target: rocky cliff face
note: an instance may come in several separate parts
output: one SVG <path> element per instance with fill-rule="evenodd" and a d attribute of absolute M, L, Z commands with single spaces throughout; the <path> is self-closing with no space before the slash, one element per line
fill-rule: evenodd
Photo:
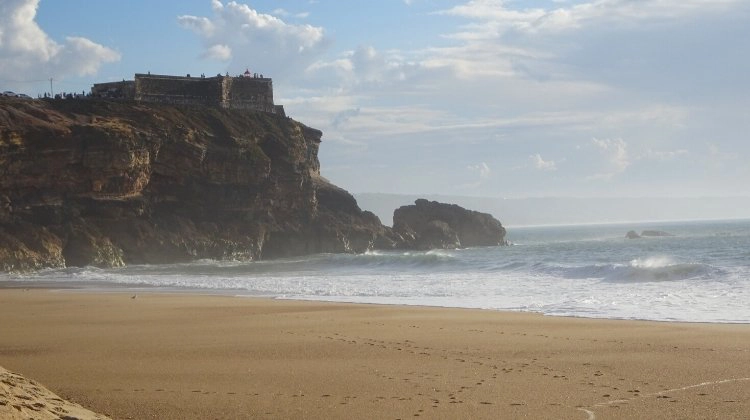
<path fill-rule="evenodd" d="M 322 252 L 361 252 L 373 247 L 390 248 L 398 246 L 401 241 L 370 212 L 363 212 L 350 194 L 321 178 L 317 155 L 322 133 L 285 117 L 266 113 L 208 108 L 84 100 L 34 101 L 6 98 L 0 100 L 0 270 L 13 271 L 69 266 L 116 266 L 125 264 L 176 262 L 203 258 L 226 259 L 261 259 Z"/>
<path fill-rule="evenodd" d="M 499 221 L 489 214 L 468 210 L 456 205 L 439 203 L 422 199 L 417 199 L 414 205 L 402 206 L 394 211 L 394 232 L 403 238 L 406 247 L 418 249 L 455 248 L 479 246 L 490 246 L 507 245 L 505 238 L 506 231 Z"/>

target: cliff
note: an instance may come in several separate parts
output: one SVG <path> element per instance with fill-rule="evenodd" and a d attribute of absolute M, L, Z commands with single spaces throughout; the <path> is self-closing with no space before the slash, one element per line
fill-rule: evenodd
<path fill-rule="evenodd" d="M 373 214 L 360 209 L 350 194 L 322 179 L 317 155 L 322 133 L 286 117 L 267 113 L 205 107 L 191 107 L 96 100 L 60 100 L 50 101 L 0 98 L 0 271 L 19 271 L 53 267 L 93 265 L 107 267 L 129 264 L 176 262 L 205 258 L 222 259 L 263 259 L 324 252 L 362 252 L 373 247 L 388 248 L 399 246 L 400 239 Z"/>

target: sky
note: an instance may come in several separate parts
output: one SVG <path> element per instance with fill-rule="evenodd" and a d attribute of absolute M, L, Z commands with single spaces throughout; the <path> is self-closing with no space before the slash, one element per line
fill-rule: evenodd
<path fill-rule="evenodd" d="M 323 176 L 353 193 L 439 194 L 514 198 L 529 197 L 689 197 L 750 196 L 750 1 L 743 0 L 387 0 L 378 1 L 290 0 L 0 0 L 0 89 L 36 95 L 51 90 L 73 92 L 88 91 L 93 83 L 134 78 L 136 72 L 180 75 L 255 72 L 274 78 L 275 102 L 284 105 L 289 116 L 324 132 L 320 155 Z"/>

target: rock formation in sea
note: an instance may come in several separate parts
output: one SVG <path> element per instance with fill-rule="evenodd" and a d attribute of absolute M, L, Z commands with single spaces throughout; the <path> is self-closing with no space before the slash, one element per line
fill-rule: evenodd
<path fill-rule="evenodd" d="M 656 230 L 643 230 L 640 235 L 635 231 L 632 230 L 626 233 L 626 238 L 631 239 L 637 239 L 645 237 L 662 237 L 675 236 L 667 232 Z"/>
<path fill-rule="evenodd" d="M 477 213 L 460 213 L 458 206 L 441 207 L 419 201 L 418 210 L 430 210 L 420 217 L 401 209 L 399 231 L 383 225 L 373 213 L 361 209 L 352 195 L 321 177 L 318 153 L 322 132 L 281 115 L 256 111 L 94 99 L 26 100 L 3 97 L 0 101 L 0 271 L 23 271 L 74 266 L 114 267 L 123 265 L 185 262 L 198 259 L 256 260 L 319 253 L 363 252 L 367 250 L 492 245 L 503 243 L 504 230 L 498 221 Z M 439 217 L 426 221 L 428 230 L 417 221 L 434 215 Z M 459 215 L 468 216 L 470 221 L 458 222 Z"/>
<path fill-rule="evenodd" d="M 489 214 L 468 210 L 454 204 L 447 204 L 421 199 L 417 199 L 414 205 L 403 206 L 395 210 L 393 218 L 394 222 L 393 230 L 403 238 L 406 247 L 416 249 L 455 248 L 479 246 L 490 246 L 507 245 L 505 238 L 506 230 L 499 221 Z"/>
<path fill-rule="evenodd" d="M 645 230 L 641 232 L 641 236 L 644 237 L 660 237 L 675 236 L 665 231 L 653 230 Z"/>
<path fill-rule="evenodd" d="M 632 230 L 630 231 L 628 231 L 625 236 L 626 236 L 627 239 L 638 239 L 641 237 L 636 231 Z"/>

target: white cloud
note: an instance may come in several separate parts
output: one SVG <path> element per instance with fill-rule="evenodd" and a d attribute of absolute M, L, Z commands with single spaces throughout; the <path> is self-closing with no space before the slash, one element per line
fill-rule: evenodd
<path fill-rule="evenodd" d="M 379 51 L 372 47 L 363 45 L 358 47 L 354 50 L 344 52 L 332 59 L 319 60 L 307 67 L 304 74 L 306 84 L 315 86 L 319 89 L 333 88 L 345 92 L 364 90 L 368 91 L 368 95 L 380 96 L 389 90 L 383 90 L 384 87 L 400 86 L 407 89 L 412 88 L 405 84 L 409 78 L 421 72 L 430 71 L 425 68 L 423 63 L 408 61 L 397 52 L 388 51 L 388 52 Z"/>
<path fill-rule="evenodd" d="M 274 15 L 281 17 L 291 17 L 289 16 L 299 19 L 304 19 L 308 17 L 309 17 L 310 13 L 308 12 L 304 12 L 294 13 L 294 14 L 282 8 L 276 8 L 278 9 L 274 9 L 271 13 Z"/>
<path fill-rule="evenodd" d="M 475 190 L 479 188 L 489 180 L 492 174 L 492 170 L 486 162 L 481 162 L 475 165 L 470 165 L 466 167 L 470 174 L 470 175 L 476 179 L 472 182 L 467 183 L 458 185 L 457 187 L 462 190 L 466 189 Z"/>
<path fill-rule="evenodd" d="M 506 1 L 500 0 L 473 0 L 464 4 L 455 6 L 453 8 L 436 12 L 438 14 L 457 16 L 485 22 L 495 22 L 496 25 L 487 26 L 473 25 L 467 26 L 472 32 L 497 35 L 499 30 L 516 29 L 525 29 L 531 27 L 533 23 L 544 17 L 547 13 L 544 9 L 538 8 L 518 10 L 514 10 L 505 6 Z"/>
<path fill-rule="evenodd" d="M 671 160 L 688 155 L 688 150 L 684 149 L 681 149 L 669 151 L 663 151 L 648 149 L 644 155 L 639 158 L 643 159 L 647 159 L 661 161 L 667 161 Z"/>
<path fill-rule="evenodd" d="M 59 43 L 49 37 L 35 21 L 39 0 L 3 0 L 0 4 L 0 76 L 12 80 L 57 77 L 82 76 L 95 74 L 104 63 L 114 62 L 120 60 L 120 53 L 82 37 L 67 37 L 63 43 Z"/>
<path fill-rule="evenodd" d="M 216 59 L 222 61 L 226 61 L 232 58 L 232 50 L 229 46 L 221 44 L 217 44 L 210 47 L 205 51 L 203 57 L 205 58 Z"/>
<path fill-rule="evenodd" d="M 631 164 L 628 152 L 628 145 L 623 139 L 601 139 L 593 138 L 592 143 L 599 151 L 604 160 L 606 171 L 589 177 L 589 179 L 610 179 L 614 176 L 625 171 Z"/>
<path fill-rule="evenodd" d="M 178 16 L 178 23 L 201 37 L 207 46 L 202 56 L 230 60 L 236 69 L 251 68 L 281 78 L 299 74 L 323 52 L 328 44 L 323 28 L 305 24 L 292 24 L 270 14 L 261 13 L 245 4 L 234 1 L 223 3 L 219 0 L 212 0 L 213 17 L 201 17 L 188 15 Z M 283 17 L 290 14 L 285 10 L 279 8 L 273 12 Z"/>
<path fill-rule="evenodd" d="M 215 30 L 215 26 L 211 20 L 205 17 L 200 17 L 185 15 L 177 17 L 179 24 L 186 28 L 191 30 L 196 33 L 204 37 L 210 37 L 214 35 Z"/>
<path fill-rule="evenodd" d="M 533 164 L 536 169 L 543 171 L 556 171 L 557 169 L 556 161 L 550 160 L 545 161 L 540 154 L 536 154 L 529 157 Z"/>
<path fill-rule="evenodd" d="M 516 9 L 511 6 L 515 3 L 505 0 L 473 0 L 436 13 L 467 18 L 483 23 L 467 25 L 464 31 L 455 35 L 460 38 L 495 38 L 507 31 L 514 30 L 530 32 L 543 31 L 560 31 L 580 28 L 585 24 L 593 23 L 614 22 L 627 24 L 640 20 L 671 19 L 717 11 L 721 12 L 734 5 L 740 4 L 742 0 L 669 0 L 647 1 L 617 0 L 594 0 L 567 6 L 561 5 L 555 9 L 534 8 Z"/>
<path fill-rule="evenodd" d="M 605 154 L 618 171 L 624 171 L 630 164 L 627 148 L 628 146 L 624 140 L 620 139 L 607 139 L 601 140 L 593 137 L 592 143 L 601 150 L 603 154 Z"/>
<path fill-rule="evenodd" d="M 475 165 L 471 165 L 466 168 L 474 173 L 478 174 L 480 181 L 484 181 L 490 177 L 492 172 L 488 164 L 484 162 L 480 162 L 479 164 Z"/>

